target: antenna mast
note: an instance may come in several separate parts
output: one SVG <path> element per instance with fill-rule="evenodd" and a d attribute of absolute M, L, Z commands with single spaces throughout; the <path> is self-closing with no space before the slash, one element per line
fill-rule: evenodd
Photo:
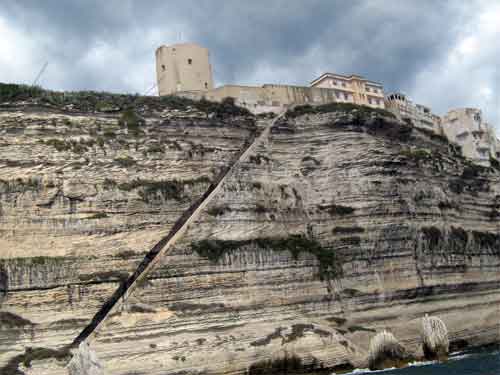
<path fill-rule="evenodd" d="M 48 61 L 46 61 L 42 68 L 39 72 L 32 84 L 31 86 L 35 86 L 39 79 L 46 69 L 48 65 Z"/>

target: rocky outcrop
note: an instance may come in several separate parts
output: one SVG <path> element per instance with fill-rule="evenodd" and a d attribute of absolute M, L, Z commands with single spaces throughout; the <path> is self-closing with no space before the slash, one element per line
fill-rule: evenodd
<path fill-rule="evenodd" d="M 68 369 L 69 375 L 104 375 L 102 368 L 96 355 L 89 347 L 88 343 L 83 342 L 78 346 L 78 350 L 73 355 L 71 360 L 68 365 Z"/>
<path fill-rule="evenodd" d="M 267 138 L 224 184 L 220 192 L 173 250 L 168 252 L 116 312 L 106 317 L 103 325 L 87 343 L 106 374 L 245 373 L 257 374 L 276 369 L 322 369 L 333 371 L 367 365 L 369 340 L 387 327 L 414 356 L 423 356 L 419 322 L 426 313 L 439 316 L 446 324 L 451 345 L 480 345 L 498 341 L 500 208 L 500 175 L 497 170 L 477 167 L 462 159 L 453 144 L 376 112 L 331 110 L 304 114 L 297 110 L 278 121 Z M 0 290 L 0 366 L 24 354 L 29 347 L 57 350 L 72 342 L 111 295 L 192 202 L 203 195 L 216 175 L 271 120 L 240 116 L 214 117 L 194 109 L 150 108 L 138 112 L 145 122 L 136 129 L 120 124 L 120 113 L 19 104 L 4 106 L 0 114 Z M 68 374 L 61 360 L 44 358 L 23 369 L 40 374 Z"/>
<path fill-rule="evenodd" d="M 436 317 L 430 316 L 426 315 L 422 320 L 422 337 L 424 357 L 428 360 L 444 360 L 448 357 L 449 351 L 449 340 L 446 326 L 442 320 Z"/>
<path fill-rule="evenodd" d="M 408 362 L 414 359 L 397 340 L 392 333 L 384 330 L 373 337 L 370 342 L 369 353 L 369 368 L 372 370 L 380 370 L 392 368 L 400 368 L 406 366 Z"/>

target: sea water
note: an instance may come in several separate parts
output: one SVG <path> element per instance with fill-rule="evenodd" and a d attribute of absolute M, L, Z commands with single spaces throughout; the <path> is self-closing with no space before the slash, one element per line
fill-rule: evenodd
<path fill-rule="evenodd" d="M 350 374 L 356 375 L 365 374 L 402 375 L 500 375 L 500 351 L 495 352 L 462 354 L 460 353 L 450 356 L 449 360 L 443 363 L 427 362 L 416 362 L 405 368 L 401 369 L 392 369 L 380 371 L 356 370 Z"/>

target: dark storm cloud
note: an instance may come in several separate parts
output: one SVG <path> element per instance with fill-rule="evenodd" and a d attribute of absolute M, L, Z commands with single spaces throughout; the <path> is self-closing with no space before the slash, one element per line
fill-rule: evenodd
<path fill-rule="evenodd" d="M 252 1 L 222 0 L 144 1 L 65 1 L 47 0 L 42 2 L 23 0 L 4 4 L 0 10 L 0 24 L 20 41 L 11 48 L 19 53 L 25 67 L 20 75 L 0 57 L 0 81 L 10 80 L 1 71 L 14 72 L 17 80 L 30 81 L 44 60 L 50 61 L 42 82 L 44 86 L 62 89 L 89 89 L 142 92 L 154 81 L 154 51 L 158 45 L 184 41 L 195 41 L 209 48 L 217 83 L 274 83 L 306 84 L 324 71 L 361 74 L 384 83 L 387 88 L 422 93 L 422 85 L 416 80 L 424 71 L 439 71 L 439 66 L 447 63 L 450 52 L 460 41 L 481 10 L 489 6 L 488 1 L 396 1 L 374 0 L 357 1 L 299 0 Z M 440 98 L 432 98 L 438 103 L 428 103 L 426 98 L 415 98 L 444 110 L 447 105 L 461 106 Z M 457 87 L 458 96 L 468 98 L 467 87 Z M 436 91 L 430 83 L 427 89 Z"/>

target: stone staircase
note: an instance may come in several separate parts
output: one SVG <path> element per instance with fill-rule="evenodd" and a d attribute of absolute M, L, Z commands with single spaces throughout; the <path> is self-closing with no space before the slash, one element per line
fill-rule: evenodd
<path fill-rule="evenodd" d="M 176 222 L 168 234 L 161 239 L 146 255 L 135 271 L 131 274 L 127 280 L 120 285 L 110 298 L 106 301 L 95 315 L 91 321 L 75 339 L 71 346 L 76 347 L 85 341 L 92 338 L 106 319 L 106 317 L 119 309 L 122 304 L 126 302 L 128 298 L 142 280 L 144 280 L 157 263 L 173 246 L 186 232 L 191 223 L 197 220 L 202 211 L 210 202 L 220 190 L 224 183 L 234 170 L 236 170 L 242 162 L 246 161 L 256 147 L 268 138 L 270 131 L 274 124 L 283 116 L 285 112 L 283 112 L 276 117 L 264 129 L 259 135 L 248 140 L 245 146 L 233 160 L 228 167 L 226 167 L 205 193 L 186 210 Z"/>

